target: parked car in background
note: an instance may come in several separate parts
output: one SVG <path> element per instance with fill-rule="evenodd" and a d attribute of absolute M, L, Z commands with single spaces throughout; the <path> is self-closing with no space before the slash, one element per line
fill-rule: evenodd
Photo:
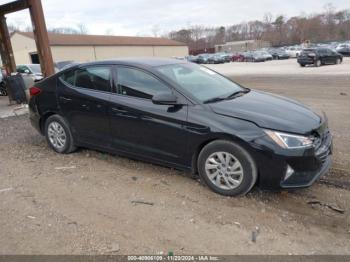
<path fill-rule="evenodd" d="M 187 61 L 194 63 L 198 63 L 198 56 L 189 55 L 191 56 L 187 56 Z"/>
<path fill-rule="evenodd" d="M 289 59 L 290 57 L 289 55 L 285 50 L 277 48 L 273 48 L 275 49 L 269 49 L 269 51 L 268 51 L 272 56 L 274 60 L 276 60 Z"/>
<path fill-rule="evenodd" d="M 264 57 L 265 61 L 269 61 L 273 60 L 273 56 L 271 54 L 264 50 L 259 50 L 254 52 L 256 53 L 260 56 Z"/>
<path fill-rule="evenodd" d="M 27 75 L 31 77 L 34 81 L 34 82 L 41 81 L 43 78 L 43 73 L 42 75 L 40 64 L 25 64 L 21 65 L 17 65 L 16 70 L 19 73 L 23 75 Z"/>
<path fill-rule="evenodd" d="M 350 56 L 350 44 L 343 44 L 339 45 L 336 49 L 336 51 L 344 56 Z"/>
<path fill-rule="evenodd" d="M 81 64 L 77 62 L 72 62 L 74 63 L 67 64 L 60 69 L 60 71 L 62 71 L 74 66 Z"/>
<path fill-rule="evenodd" d="M 243 54 L 241 53 L 234 53 L 231 58 L 232 62 L 244 62 L 245 60 L 245 58 Z"/>
<path fill-rule="evenodd" d="M 186 57 L 184 56 L 175 56 L 171 58 L 174 58 L 172 59 L 182 60 L 186 60 Z"/>
<path fill-rule="evenodd" d="M 65 67 L 67 65 L 74 63 L 74 61 L 70 60 L 66 60 L 68 61 L 63 61 L 55 62 L 54 64 L 55 68 L 59 71 L 61 71 L 63 67 Z"/>
<path fill-rule="evenodd" d="M 307 49 L 304 49 L 302 53 L 300 55 L 297 60 L 301 67 L 305 67 L 305 65 L 313 65 L 317 67 L 327 64 L 338 64 L 342 63 L 343 59 L 342 55 L 328 48 L 311 48 Z"/>
<path fill-rule="evenodd" d="M 287 54 L 291 57 L 289 58 L 296 58 L 301 54 L 302 50 L 300 47 L 288 47 L 286 50 Z"/>
<path fill-rule="evenodd" d="M 216 53 L 216 55 L 218 55 L 222 57 L 225 63 L 227 63 L 231 62 L 232 58 L 232 54 L 223 52 L 219 53 Z"/>
<path fill-rule="evenodd" d="M 49 147 L 58 153 L 65 154 L 73 152 L 79 147 L 86 147 L 123 155 L 197 173 L 210 189 L 217 193 L 227 196 L 243 195 L 250 191 L 256 183 L 263 189 L 275 190 L 310 186 L 328 171 L 331 165 L 332 137 L 329 131 L 327 117 L 319 115 L 297 102 L 287 98 L 245 88 L 210 69 L 188 62 L 171 59 L 133 58 L 82 64 L 60 72 L 38 83 L 30 89 L 29 116 L 32 124 L 46 139 Z"/>
<path fill-rule="evenodd" d="M 208 57 L 208 63 L 211 64 L 222 64 L 226 62 L 225 57 L 223 55 L 219 54 L 212 54 L 212 55 Z"/>
<path fill-rule="evenodd" d="M 196 63 L 201 64 L 207 64 L 210 62 L 208 61 L 209 57 L 213 54 L 203 53 L 205 54 L 200 54 L 196 57 L 198 57 L 197 61 L 199 61 Z"/>
<path fill-rule="evenodd" d="M 252 62 L 253 58 L 253 52 L 251 51 L 245 51 L 247 52 L 243 52 L 242 55 L 244 58 L 244 62 Z"/>
<path fill-rule="evenodd" d="M 262 53 L 258 51 L 249 51 L 244 53 L 245 58 L 245 62 L 265 62 L 266 60 L 266 56 Z"/>

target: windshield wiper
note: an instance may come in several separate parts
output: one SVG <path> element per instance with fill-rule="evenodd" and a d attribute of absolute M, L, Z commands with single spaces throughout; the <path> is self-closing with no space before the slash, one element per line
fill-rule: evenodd
<path fill-rule="evenodd" d="M 228 96 L 222 97 L 217 97 L 210 99 L 207 100 L 203 102 L 205 104 L 219 102 L 225 100 L 233 99 L 234 98 L 241 94 L 245 94 L 250 92 L 250 89 L 247 89 L 243 90 L 237 91 L 233 93 Z"/>
<path fill-rule="evenodd" d="M 221 101 L 226 100 L 226 97 L 214 97 L 216 98 L 209 99 L 203 102 L 204 104 L 213 103 Z"/>
<path fill-rule="evenodd" d="M 238 95 L 245 94 L 250 92 L 250 89 L 246 89 L 244 90 L 240 90 L 235 92 L 231 94 L 225 98 L 227 100 L 237 97 Z"/>

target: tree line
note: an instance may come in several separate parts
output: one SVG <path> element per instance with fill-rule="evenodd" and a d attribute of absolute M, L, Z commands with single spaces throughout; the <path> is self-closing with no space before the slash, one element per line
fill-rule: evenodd
<path fill-rule="evenodd" d="M 327 4 L 324 8 L 324 12 L 316 14 L 305 14 L 298 16 L 288 18 L 283 15 L 278 15 L 274 17 L 271 13 L 266 13 L 263 19 L 245 22 L 229 26 L 211 27 L 197 25 L 164 34 L 163 36 L 175 40 L 185 43 L 189 46 L 190 51 L 199 50 L 213 50 L 214 46 L 220 44 L 233 41 L 256 40 L 262 40 L 270 42 L 274 46 L 279 46 L 299 44 L 307 40 L 314 43 L 335 41 L 350 40 L 350 9 L 337 11 L 332 4 Z M 77 24 L 64 27 L 48 27 L 49 32 L 65 34 L 88 34 L 90 30 L 83 24 Z M 9 24 L 9 31 L 32 31 L 31 26 L 24 27 L 17 24 Z M 159 26 L 152 28 L 153 36 L 158 37 Z M 105 34 L 111 34 L 108 29 Z"/>
<path fill-rule="evenodd" d="M 58 27 L 49 27 L 47 30 L 48 32 L 60 34 L 68 34 L 81 35 L 85 35 L 89 33 L 88 28 L 84 25 L 86 24 L 79 23 L 74 26 Z M 8 24 L 8 29 L 10 34 L 16 31 L 28 32 L 32 32 L 33 31 L 32 26 L 27 26 L 23 28 L 18 24 L 10 23 L 12 24 Z"/>
<path fill-rule="evenodd" d="M 212 48 L 216 45 L 226 43 L 224 42 L 251 40 L 262 40 L 270 42 L 274 46 L 279 46 L 299 44 L 308 40 L 314 43 L 337 41 L 350 40 L 350 9 L 346 10 L 337 11 L 332 4 L 327 4 L 324 8 L 324 12 L 316 14 L 302 15 L 289 18 L 282 15 L 274 17 L 271 13 L 266 13 L 262 21 L 258 20 L 242 23 L 225 27 L 207 27 L 199 25 L 175 31 L 171 31 L 168 35 L 169 38 L 188 44 L 190 50 L 203 50 Z"/>

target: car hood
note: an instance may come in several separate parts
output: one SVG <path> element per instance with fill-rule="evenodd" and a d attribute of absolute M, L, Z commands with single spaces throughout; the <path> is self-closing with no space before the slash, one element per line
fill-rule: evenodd
<path fill-rule="evenodd" d="M 299 134 L 308 134 L 312 131 L 317 129 L 322 124 L 322 118 L 307 107 L 296 101 L 280 96 L 253 90 L 248 93 L 239 97 L 230 100 L 226 100 L 216 103 L 210 104 L 210 106 L 215 113 L 226 116 L 243 119 L 254 123 L 263 128 Z"/>

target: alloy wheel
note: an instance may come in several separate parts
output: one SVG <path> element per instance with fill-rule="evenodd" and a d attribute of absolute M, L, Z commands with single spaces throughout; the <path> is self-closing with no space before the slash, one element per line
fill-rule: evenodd
<path fill-rule="evenodd" d="M 205 171 L 207 176 L 213 184 L 220 188 L 220 189 L 227 190 L 235 189 L 242 183 L 244 174 L 242 165 L 236 157 L 231 154 L 227 152 L 215 152 L 206 159 L 205 166 Z"/>
<path fill-rule="evenodd" d="M 63 149 L 65 147 L 67 139 L 66 133 L 64 129 L 61 124 L 55 121 L 54 121 L 50 123 L 48 127 L 48 137 L 50 142 L 53 147 L 59 150 Z"/>

